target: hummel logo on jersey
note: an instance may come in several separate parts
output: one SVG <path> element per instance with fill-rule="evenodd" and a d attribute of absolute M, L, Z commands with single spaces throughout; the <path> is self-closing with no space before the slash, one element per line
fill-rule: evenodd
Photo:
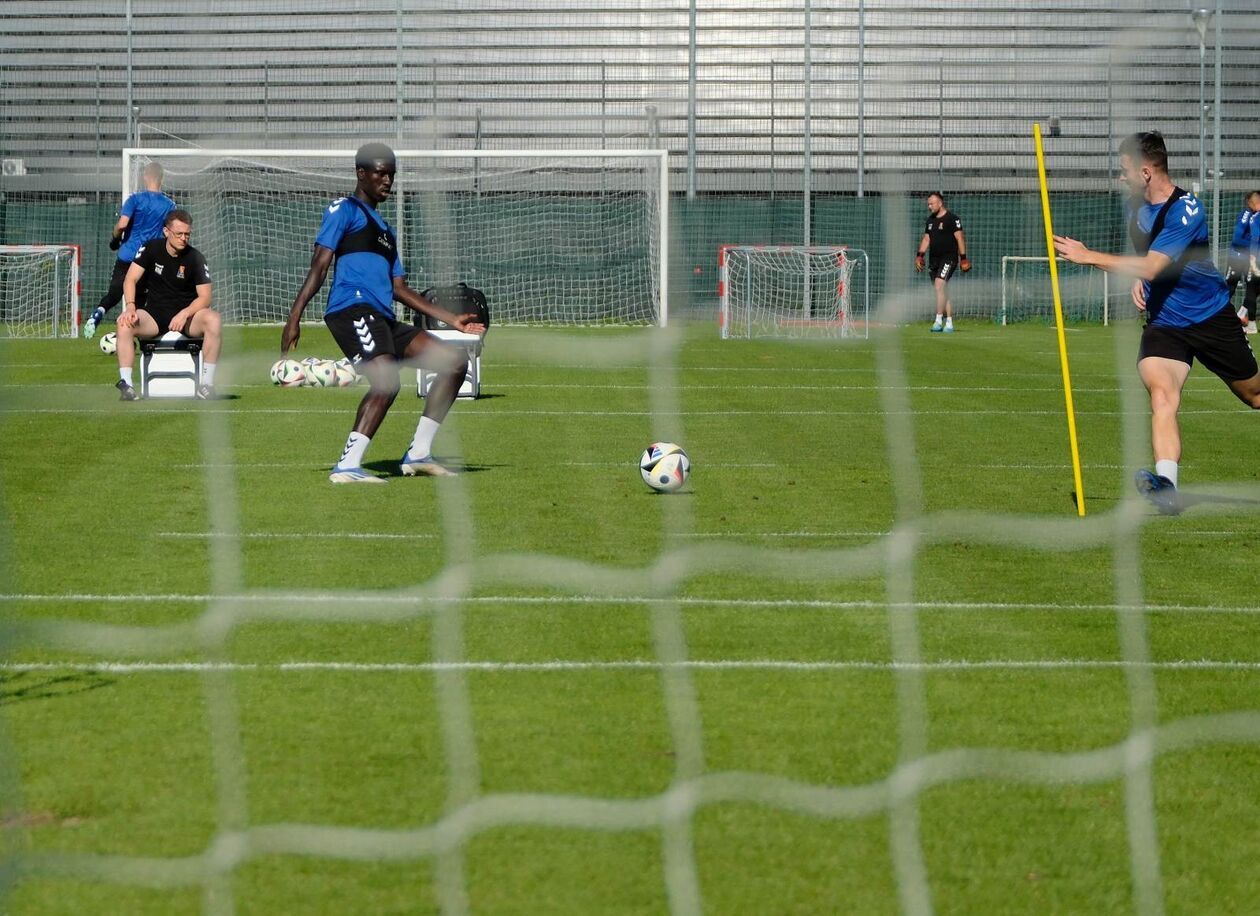
<path fill-rule="evenodd" d="M 332 213 L 337 211 L 340 208 L 341 204 L 344 200 L 343 198 L 337 200 L 332 204 L 328 207 L 328 212 Z"/>
<path fill-rule="evenodd" d="M 387 249 L 392 250 L 392 246 L 387 234 L 382 232 L 378 236 L 378 243 Z"/>
<path fill-rule="evenodd" d="M 368 320 L 362 317 L 353 319 L 353 324 L 360 343 L 361 350 L 366 353 L 372 352 L 375 348 L 375 342 L 372 335 L 371 330 L 368 326 Z"/>

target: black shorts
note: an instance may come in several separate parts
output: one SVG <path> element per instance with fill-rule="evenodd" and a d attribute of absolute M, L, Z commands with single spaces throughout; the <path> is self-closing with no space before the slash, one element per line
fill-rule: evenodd
<path fill-rule="evenodd" d="M 932 279 L 940 279 L 948 281 L 957 269 L 959 263 L 957 259 L 945 258 L 933 258 L 929 264 L 929 272 Z"/>
<path fill-rule="evenodd" d="M 384 355 L 402 359 L 408 346 L 415 337 L 423 333 L 421 329 L 409 324 L 402 323 L 369 306 L 359 305 L 324 316 L 325 322 L 344 354 L 356 364 Z"/>
<path fill-rule="evenodd" d="M 1257 374 L 1258 368 L 1256 359 L 1238 318 L 1229 306 L 1204 321 L 1189 327 L 1183 328 L 1148 325 L 1143 330 L 1138 358 L 1139 362 L 1146 357 L 1159 357 L 1181 361 L 1191 365 L 1196 358 L 1209 370 L 1226 382 L 1250 378 Z"/>
<path fill-rule="evenodd" d="M 159 309 L 137 303 L 138 310 L 144 310 L 153 318 L 158 327 L 158 336 L 167 333 L 170 329 L 170 322 L 182 309 L 178 308 L 174 309 Z M 183 332 L 187 337 L 187 326 Z"/>

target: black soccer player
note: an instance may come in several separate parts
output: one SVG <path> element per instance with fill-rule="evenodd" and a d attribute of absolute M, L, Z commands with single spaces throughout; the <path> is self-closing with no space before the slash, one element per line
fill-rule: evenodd
<path fill-rule="evenodd" d="M 942 192 L 933 192 L 926 197 L 929 214 L 915 260 L 916 270 L 921 272 L 927 266 L 933 283 L 936 299 L 936 316 L 931 332 L 953 332 L 952 305 L 945 286 L 959 266 L 965 273 L 971 269 L 971 263 L 966 252 L 966 242 L 959 217 L 946 209 Z"/>
<path fill-rule="evenodd" d="M 285 355 L 298 344 L 303 310 L 321 287 L 335 258 L 335 269 L 324 320 L 342 350 L 371 384 L 362 400 L 342 454 L 329 475 L 332 483 L 386 483 L 384 479 L 363 471 L 363 454 L 400 390 L 400 364 L 425 364 L 437 372 L 412 442 L 399 463 L 403 475 L 447 476 L 451 473 L 431 457 L 432 442 L 465 377 L 468 363 L 463 353 L 414 326 L 395 320 L 394 300 L 468 333 L 484 333 L 485 327 L 471 315 L 456 316 L 419 295 L 408 286 L 395 234 L 375 208 L 390 196 L 396 173 L 396 158 L 391 148 L 381 143 L 367 143 L 355 153 L 356 187 L 353 195 L 333 201 L 326 210 L 306 277 L 296 296 L 282 334 L 281 349 Z"/>
<path fill-rule="evenodd" d="M 166 217 L 162 239 L 153 239 L 140 248 L 124 279 L 124 309 L 117 322 L 117 350 L 120 378 L 116 384 L 124 401 L 137 400 L 132 377 L 135 354 L 135 338 L 148 339 L 173 331 L 204 340 L 202 374 L 195 390 L 197 399 L 212 398 L 215 371 L 221 346 L 221 323 L 219 314 L 211 308 L 212 284 L 204 256 L 190 244 L 193 217 L 186 211 L 174 208 Z M 143 307 L 137 307 L 136 292 L 143 281 L 148 291 Z"/>
<path fill-rule="evenodd" d="M 1232 308 L 1226 284 L 1211 259 L 1204 208 L 1197 198 L 1173 184 L 1168 174 L 1166 144 L 1158 132 L 1142 132 L 1127 137 L 1118 148 L 1123 181 L 1134 196 L 1130 204 L 1128 226 L 1136 257 L 1094 252 L 1075 239 L 1055 236 L 1056 252 L 1069 261 L 1137 277 L 1131 294 L 1136 307 L 1147 315 L 1138 355 L 1138 372 L 1151 397 L 1154 470 L 1139 470 L 1135 480 L 1138 490 L 1152 500 L 1162 512 L 1172 514 L 1181 510 L 1177 492 L 1181 440 L 1177 415 L 1184 383 L 1196 358 L 1223 381 L 1245 405 L 1260 410 L 1260 369 Z"/>
<path fill-rule="evenodd" d="M 141 172 L 145 190 L 130 194 L 122 205 L 119 218 L 113 230 L 109 246 L 117 255 L 108 289 L 82 327 L 82 338 L 89 339 L 93 337 L 99 325 L 123 295 L 123 285 L 130 266 L 138 251 L 151 239 L 161 239 L 166 218 L 176 206 L 175 201 L 161 191 L 164 175 L 163 167 L 158 162 L 149 162 Z M 143 301 L 143 286 L 137 294 Z"/>
<path fill-rule="evenodd" d="M 1251 334 L 1256 333 L 1256 308 L 1257 296 L 1260 292 L 1260 268 L 1257 264 L 1257 256 L 1260 252 L 1260 191 L 1252 191 L 1246 196 L 1244 208 L 1237 219 L 1228 258 L 1228 268 L 1225 278 L 1231 301 L 1239 283 L 1245 279 L 1245 291 L 1243 307 L 1238 312 L 1239 318 L 1245 325 L 1245 332 Z"/>

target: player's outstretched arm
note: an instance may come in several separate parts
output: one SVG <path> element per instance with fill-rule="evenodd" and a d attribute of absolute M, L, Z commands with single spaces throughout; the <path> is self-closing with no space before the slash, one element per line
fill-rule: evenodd
<path fill-rule="evenodd" d="M 410 288 L 402 276 L 393 277 L 393 293 L 395 299 L 413 310 L 434 318 L 467 333 L 484 334 L 486 327 L 477 321 L 477 315 L 456 315 L 422 296 Z"/>
<path fill-rule="evenodd" d="M 1171 262 L 1171 257 L 1161 252 L 1152 250 L 1143 256 L 1132 256 L 1114 255 L 1091 250 L 1077 240 L 1062 236 L 1054 236 L 1054 243 L 1057 254 L 1070 262 L 1095 267 L 1109 272 L 1126 274 L 1145 281 L 1154 280 Z"/>
<path fill-rule="evenodd" d="M 323 285 L 334 255 L 333 251 L 320 245 L 315 245 L 308 273 L 295 298 L 287 321 L 282 331 L 281 352 L 286 355 L 300 340 L 300 324 L 303 313 L 309 302 Z"/>

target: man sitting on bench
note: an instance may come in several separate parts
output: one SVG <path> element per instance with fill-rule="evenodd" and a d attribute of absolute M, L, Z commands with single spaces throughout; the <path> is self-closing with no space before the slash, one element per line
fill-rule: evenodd
<path fill-rule="evenodd" d="M 195 389 L 197 399 L 212 399 L 215 369 L 221 345 L 221 318 L 211 307 L 211 281 L 204 257 L 190 242 L 192 218 L 186 210 L 176 209 L 167 214 L 162 239 L 151 240 L 138 251 L 124 281 L 124 310 L 117 320 L 117 351 L 120 378 L 116 385 L 124 402 L 138 400 L 132 377 L 135 355 L 135 340 L 159 337 L 170 330 L 189 337 L 203 338 L 202 376 Z M 136 306 L 137 286 L 143 280 L 148 288 L 143 309 Z"/>

